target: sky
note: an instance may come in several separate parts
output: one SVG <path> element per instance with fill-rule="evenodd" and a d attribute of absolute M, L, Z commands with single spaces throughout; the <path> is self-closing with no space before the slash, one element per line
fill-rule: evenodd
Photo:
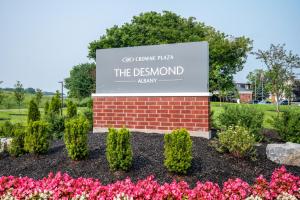
<path fill-rule="evenodd" d="M 40 88 L 46 91 L 54 91 L 60 88 L 59 81 L 69 77 L 69 73 L 73 66 L 78 64 L 92 61 L 87 58 L 89 43 L 104 34 L 107 29 L 115 25 L 121 25 L 126 22 L 130 22 L 133 16 L 138 15 L 142 12 L 154 11 L 159 12 L 166 10 L 174 12 L 185 18 L 192 17 L 225 33 L 236 37 L 245 36 L 253 40 L 253 52 L 259 49 L 267 50 L 271 44 L 286 44 L 286 49 L 300 56 L 300 0 L 229 0 L 225 1 L 219 0 L 189 0 L 185 1 L 179 0 L 166 1 L 148 0 L 111 0 L 107 1 L 95 0 L 51 0 L 46 1 L 34 0 L 0 0 L 0 81 L 4 81 L 0 87 L 13 87 L 18 79 L 26 87 Z M 250 54 L 243 70 L 235 76 L 235 81 L 245 83 L 247 74 L 257 68 L 264 68 L 263 63 Z"/>

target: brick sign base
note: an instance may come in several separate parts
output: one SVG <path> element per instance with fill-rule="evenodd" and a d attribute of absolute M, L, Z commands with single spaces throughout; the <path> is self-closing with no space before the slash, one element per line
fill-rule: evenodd
<path fill-rule="evenodd" d="M 209 119 L 210 112 L 209 97 L 205 96 L 171 97 L 172 96 L 152 97 L 137 97 L 133 96 L 123 97 L 107 97 L 93 96 L 93 101 L 94 123 L 93 121 L 94 132 L 106 132 L 108 127 L 120 128 L 124 126 L 132 131 L 136 131 L 160 133 L 166 133 L 178 128 L 185 128 L 190 131 L 192 136 L 198 136 L 207 138 L 211 138 Z"/>

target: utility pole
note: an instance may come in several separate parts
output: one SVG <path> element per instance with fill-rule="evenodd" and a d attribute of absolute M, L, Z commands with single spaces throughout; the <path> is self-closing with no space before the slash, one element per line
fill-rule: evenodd
<path fill-rule="evenodd" d="M 60 81 L 57 83 L 61 83 L 61 103 L 62 101 L 61 106 L 61 116 L 63 116 L 63 81 Z"/>

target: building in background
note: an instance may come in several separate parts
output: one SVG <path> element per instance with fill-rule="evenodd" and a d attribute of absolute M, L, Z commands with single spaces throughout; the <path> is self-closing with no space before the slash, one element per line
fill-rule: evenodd
<path fill-rule="evenodd" d="M 251 88 L 251 84 L 249 83 L 235 83 L 239 98 L 238 98 L 240 103 L 247 103 L 253 100 L 252 96 L 253 98 L 253 92 Z"/>

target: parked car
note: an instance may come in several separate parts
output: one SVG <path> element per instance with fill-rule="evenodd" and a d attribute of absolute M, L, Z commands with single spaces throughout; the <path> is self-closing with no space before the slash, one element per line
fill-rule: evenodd
<path fill-rule="evenodd" d="M 247 103 L 251 104 L 258 104 L 259 101 L 257 100 L 252 100 Z"/>
<path fill-rule="evenodd" d="M 267 100 L 263 100 L 257 103 L 260 104 L 271 104 L 273 103 Z"/>
<path fill-rule="evenodd" d="M 289 104 L 288 100 L 283 100 L 279 102 L 279 105 L 289 105 Z"/>

